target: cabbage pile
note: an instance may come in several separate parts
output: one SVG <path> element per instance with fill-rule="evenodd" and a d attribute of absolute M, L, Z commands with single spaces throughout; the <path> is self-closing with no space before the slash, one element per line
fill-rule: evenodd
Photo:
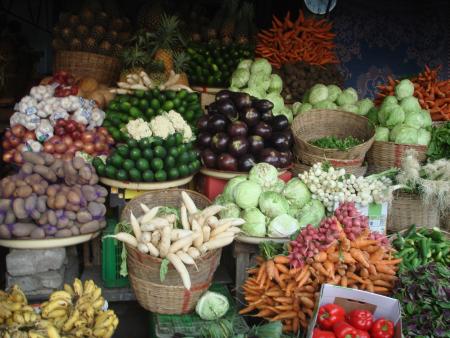
<path fill-rule="evenodd" d="M 352 112 L 361 115 L 367 115 L 370 109 L 374 106 L 372 101 L 369 99 L 358 100 L 358 95 L 355 89 L 350 87 L 343 90 L 336 85 L 325 85 L 320 83 L 315 85 L 306 92 L 303 98 L 303 102 L 296 102 L 293 106 L 293 111 L 294 115 L 313 109 L 334 109 Z"/>
<path fill-rule="evenodd" d="M 291 123 L 293 119 L 293 113 L 289 108 L 285 106 L 283 97 L 281 95 L 283 84 L 281 77 L 276 74 L 272 74 L 272 66 L 265 58 L 260 58 L 255 60 L 244 60 L 239 63 L 236 70 L 232 73 L 230 90 L 236 92 L 244 92 L 259 99 L 266 99 L 270 101 L 274 104 L 272 111 L 273 115 L 285 115 L 288 119 Z"/>
<path fill-rule="evenodd" d="M 241 229 L 246 235 L 260 237 L 287 237 L 309 224 L 317 227 L 325 214 L 325 206 L 319 201 L 311 198 L 311 193 L 305 184 L 298 178 L 291 179 L 287 184 L 279 178 L 277 169 L 268 163 L 258 163 L 251 169 L 248 176 L 237 176 L 229 181 L 222 194 L 216 198 L 215 203 L 226 207 L 220 213 L 220 217 L 230 218 L 239 217 L 243 218 L 246 222 Z"/>
<path fill-rule="evenodd" d="M 414 84 L 409 80 L 406 79 L 399 82 L 395 88 L 395 96 L 386 96 L 381 104 L 378 108 L 372 108 L 366 116 L 377 125 L 375 137 L 376 141 L 394 142 L 398 144 L 414 144 L 427 146 L 430 142 L 431 136 L 430 132 L 432 121 L 430 114 L 427 110 L 422 109 L 417 98 L 413 96 L 414 90 Z"/>

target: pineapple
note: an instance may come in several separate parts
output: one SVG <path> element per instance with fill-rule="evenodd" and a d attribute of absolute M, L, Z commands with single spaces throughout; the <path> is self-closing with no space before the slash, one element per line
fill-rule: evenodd
<path fill-rule="evenodd" d="M 92 37 L 89 37 L 84 40 L 83 47 L 86 51 L 91 52 L 95 52 L 95 51 L 97 47 L 97 41 L 96 39 Z"/>
<path fill-rule="evenodd" d="M 93 37 L 94 37 L 98 39 L 102 39 L 104 36 L 106 31 L 104 27 L 100 25 L 95 25 L 92 29 L 91 33 Z"/>
<path fill-rule="evenodd" d="M 186 53 L 180 52 L 175 52 L 173 58 L 174 56 L 174 69 L 175 73 L 180 75 L 180 79 L 178 80 L 178 84 L 182 84 L 188 86 L 189 86 L 188 78 L 186 73 L 185 72 L 189 59 L 188 55 Z"/>
<path fill-rule="evenodd" d="M 67 41 L 71 38 L 73 33 L 71 29 L 67 27 L 64 27 L 61 31 L 61 37 L 66 41 Z"/>
<path fill-rule="evenodd" d="M 95 18 L 94 13 L 91 9 L 87 8 L 84 8 L 81 12 L 81 22 L 89 26 L 93 24 Z"/>
<path fill-rule="evenodd" d="M 120 56 L 121 52 L 122 54 L 123 49 L 123 45 L 119 43 L 117 43 L 112 46 L 112 55 L 115 56 Z"/>
<path fill-rule="evenodd" d="M 122 72 L 120 76 L 120 81 L 125 81 L 128 74 L 136 74 L 144 70 L 147 66 L 152 60 L 150 54 L 143 50 L 137 45 L 133 46 L 135 47 L 128 48 L 123 51 L 122 56 L 122 61 L 124 66 L 124 70 Z"/>
<path fill-rule="evenodd" d="M 77 27 L 75 26 L 79 25 L 80 21 L 79 17 L 76 15 L 70 15 L 67 21 L 68 21 L 69 25 L 72 27 Z"/>
<path fill-rule="evenodd" d="M 118 35 L 117 31 L 113 30 L 111 30 L 107 32 L 105 38 L 107 40 L 111 43 L 113 44 L 114 43 L 118 40 Z"/>
<path fill-rule="evenodd" d="M 76 27 L 76 32 L 79 38 L 80 37 L 84 37 L 88 35 L 89 31 L 87 26 L 83 24 L 80 25 Z"/>
<path fill-rule="evenodd" d="M 98 49 L 100 53 L 105 54 L 110 54 L 112 47 L 111 43 L 105 40 L 99 44 L 99 48 Z"/>
<path fill-rule="evenodd" d="M 124 25 L 124 21 L 120 18 L 114 18 L 111 23 L 111 28 L 116 31 L 121 31 L 123 29 Z"/>
<path fill-rule="evenodd" d="M 167 81 L 168 75 L 165 71 L 165 67 L 163 63 L 159 61 L 152 60 L 147 66 L 145 70 L 149 76 L 149 77 L 155 85 L 159 85 L 162 84 Z"/>
<path fill-rule="evenodd" d="M 99 23 L 101 25 L 106 26 L 108 24 L 109 20 L 109 16 L 106 12 L 102 11 L 97 14 L 96 19 L 95 21 Z"/>
<path fill-rule="evenodd" d="M 75 37 L 71 39 L 69 47 L 70 47 L 70 50 L 77 51 L 79 51 L 81 49 L 82 45 L 81 40 Z"/>

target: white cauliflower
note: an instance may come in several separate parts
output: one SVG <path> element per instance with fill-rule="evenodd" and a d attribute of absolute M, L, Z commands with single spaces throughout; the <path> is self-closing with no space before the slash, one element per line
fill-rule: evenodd
<path fill-rule="evenodd" d="M 138 140 L 148 137 L 152 137 L 152 131 L 150 127 L 149 123 L 146 122 L 141 118 L 134 120 L 128 122 L 125 128 L 127 132 L 133 139 Z"/>
<path fill-rule="evenodd" d="M 162 138 L 165 139 L 170 135 L 174 133 L 175 133 L 175 129 L 171 122 L 167 116 L 160 115 L 152 119 L 150 123 L 150 127 L 154 135 Z"/>
<path fill-rule="evenodd" d="M 175 130 L 175 131 L 180 132 L 183 136 L 183 138 L 184 142 L 188 142 L 192 140 L 193 136 L 192 130 L 188 123 L 186 122 L 180 114 L 173 110 L 171 110 L 167 115 Z"/>

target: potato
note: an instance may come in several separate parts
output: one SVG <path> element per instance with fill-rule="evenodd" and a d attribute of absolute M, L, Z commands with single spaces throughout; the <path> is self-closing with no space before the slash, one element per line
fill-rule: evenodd
<path fill-rule="evenodd" d="M 45 161 L 43 157 L 40 154 L 32 152 L 27 151 L 22 153 L 22 156 L 25 162 L 29 162 L 36 165 L 45 165 Z"/>
<path fill-rule="evenodd" d="M 41 227 L 44 229 L 44 230 L 47 236 L 51 236 L 55 234 L 58 230 L 56 227 L 48 224 L 45 225 Z"/>
<path fill-rule="evenodd" d="M 37 210 L 42 213 L 46 211 L 47 209 L 47 201 L 48 197 L 46 196 L 40 196 L 37 201 Z"/>
<path fill-rule="evenodd" d="M 97 197 L 96 191 L 95 187 L 88 185 L 83 185 L 81 188 L 81 190 L 86 201 L 94 201 Z"/>
<path fill-rule="evenodd" d="M 52 155 L 48 153 L 44 153 L 43 156 L 45 163 L 46 166 L 51 166 L 55 161 L 54 155 L 53 157 Z"/>
<path fill-rule="evenodd" d="M 60 159 L 55 159 L 51 166 L 50 165 L 50 169 L 56 173 L 56 172 L 58 169 L 63 167 L 63 161 Z"/>
<path fill-rule="evenodd" d="M 61 193 L 58 193 L 55 197 L 55 209 L 64 209 L 67 203 L 67 199 L 65 195 Z"/>
<path fill-rule="evenodd" d="M 0 227 L 0 238 L 5 239 L 9 239 L 13 236 L 12 235 L 7 226 L 3 224 L 1 224 Z"/>
<path fill-rule="evenodd" d="M 30 233 L 30 237 L 33 239 L 44 239 L 45 237 L 45 232 L 42 228 L 38 227 L 37 227 Z"/>
<path fill-rule="evenodd" d="M 31 185 L 33 192 L 37 194 L 38 195 L 42 195 L 46 193 L 46 188 L 47 186 L 43 184 L 39 183 L 39 184 L 36 183 Z M 45 182 L 47 181 L 42 181 Z"/>
<path fill-rule="evenodd" d="M 84 223 L 92 221 L 92 217 L 91 213 L 90 213 L 86 210 L 82 210 L 77 213 L 77 217 L 76 220 L 80 223 Z"/>
<path fill-rule="evenodd" d="M 75 220 L 76 218 L 76 213 L 72 211 L 65 211 L 65 213 L 66 217 L 70 220 Z"/>
<path fill-rule="evenodd" d="M 68 203 L 65 208 L 66 211 L 77 212 L 80 210 L 80 205 L 79 205 Z"/>
<path fill-rule="evenodd" d="M 31 211 L 30 214 L 31 219 L 35 221 L 39 220 L 41 216 L 41 213 L 36 209 L 35 209 Z"/>
<path fill-rule="evenodd" d="M 11 224 L 15 222 L 16 220 L 16 218 L 14 212 L 12 210 L 8 210 L 6 213 L 4 221 L 5 224 Z"/>
<path fill-rule="evenodd" d="M 3 212 L 7 211 L 11 206 L 11 200 L 9 199 L 0 199 L 0 211 Z"/>
<path fill-rule="evenodd" d="M 64 179 L 67 185 L 73 185 L 77 183 L 78 179 L 77 171 L 75 169 L 72 164 L 72 161 L 70 160 L 66 161 L 65 160 L 63 166 L 64 170 Z"/>
<path fill-rule="evenodd" d="M 37 220 L 37 222 L 39 225 L 43 225 L 48 224 L 48 216 L 47 212 L 43 212 L 45 213 L 41 213 L 41 217 Z"/>
<path fill-rule="evenodd" d="M 33 191 L 31 187 L 32 186 L 25 185 L 27 186 L 22 186 L 16 189 L 14 195 L 16 197 L 22 198 L 26 198 L 31 195 Z"/>
<path fill-rule="evenodd" d="M 16 223 L 13 225 L 12 234 L 16 237 L 25 237 L 29 236 L 34 229 L 37 228 L 35 224 L 29 223 Z"/>
<path fill-rule="evenodd" d="M 92 173 L 91 180 L 90 178 L 89 183 L 90 185 L 94 185 L 98 183 L 99 179 L 97 174 L 96 173 Z"/>
<path fill-rule="evenodd" d="M 16 187 L 21 187 L 26 186 L 28 185 L 26 181 L 20 179 L 16 179 L 15 181 Z"/>
<path fill-rule="evenodd" d="M 77 156 L 72 159 L 72 164 L 74 169 L 78 170 L 82 168 L 85 164 L 86 163 L 83 158 Z"/>
<path fill-rule="evenodd" d="M 33 170 L 33 165 L 31 163 L 27 162 L 22 165 L 21 170 L 24 174 L 28 175 L 32 174 Z"/>
<path fill-rule="evenodd" d="M 106 221 L 107 220 L 103 220 L 99 221 L 99 224 L 101 229 L 105 228 L 107 224 Z"/>
<path fill-rule="evenodd" d="M 53 209 L 55 208 L 55 196 L 49 196 L 47 200 L 47 204 L 48 208 Z"/>
<path fill-rule="evenodd" d="M 60 193 L 64 193 L 62 194 L 67 195 L 71 190 L 69 186 L 65 185 L 61 185 Z"/>
<path fill-rule="evenodd" d="M 65 228 L 69 226 L 69 222 L 70 222 L 68 218 L 64 215 L 60 217 L 56 217 L 58 218 L 57 225 L 57 227 L 60 229 Z"/>
<path fill-rule="evenodd" d="M 106 200 L 104 197 L 98 197 L 95 201 L 95 202 L 103 204 L 107 201 Z"/>
<path fill-rule="evenodd" d="M 47 211 L 48 223 L 51 225 L 56 226 L 58 220 L 54 211 L 53 210 L 49 210 Z"/>
<path fill-rule="evenodd" d="M 64 170 L 61 166 L 60 168 L 58 168 L 55 172 L 57 177 L 62 179 L 63 178 L 65 177 Z"/>
<path fill-rule="evenodd" d="M 13 203 L 13 210 L 16 217 L 16 219 L 23 219 L 27 217 L 28 215 L 25 209 L 25 200 L 21 198 L 16 198 Z"/>
<path fill-rule="evenodd" d="M 16 188 L 16 186 L 14 182 L 10 180 L 7 180 L 5 185 L 3 189 L 3 197 L 4 197 L 8 198 L 12 196 Z"/>
<path fill-rule="evenodd" d="M 43 165 L 35 165 L 33 169 L 34 172 L 39 174 L 48 181 L 51 182 L 55 182 L 57 181 L 57 177 L 54 171 L 53 171 L 49 168 Z"/>
<path fill-rule="evenodd" d="M 98 221 L 94 220 L 95 221 L 88 222 L 81 225 L 80 229 L 80 233 L 82 234 L 91 233 L 96 231 L 100 229 L 100 225 Z"/>
<path fill-rule="evenodd" d="M 92 168 L 88 165 L 86 165 L 80 169 L 79 172 L 80 177 L 86 181 L 87 183 L 91 179 L 92 173 Z"/>
<path fill-rule="evenodd" d="M 37 203 L 38 198 L 37 197 L 35 194 L 31 194 L 25 201 L 25 209 L 29 214 L 32 210 L 36 209 Z"/>
<path fill-rule="evenodd" d="M 72 231 L 69 229 L 62 229 L 58 230 L 55 234 L 55 237 L 58 238 L 71 237 L 72 235 Z"/>
<path fill-rule="evenodd" d="M 70 203 L 75 204 L 80 204 L 80 194 L 72 190 L 67 195 L 67 199 Z"/>
<path fill-rule="evenodd" d="M 93 218 L 97 218 L 105 215 L 106 211 L 106 208 L 104 204 L 100 204 L 95 202 L 90 202 L 88 205 L 88 209 Z"/>
<path fill-rule="evenodd" d="M 72 235 L 74 235 L 75 236 L 80 234 L 80 230 L 79 227 L 75 226 L 71 226 L 73 227 L 70 227 L 70 229 L 72 233 Z"/>

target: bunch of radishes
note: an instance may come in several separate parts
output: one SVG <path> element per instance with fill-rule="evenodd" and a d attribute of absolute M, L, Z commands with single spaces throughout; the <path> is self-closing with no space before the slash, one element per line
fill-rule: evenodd
<path fill-rule="evenodd" d="M 347 238 L 351 240 L 355 240 L 365 229 L 369 228 L 369 218 L 358 211 L 354 202 L 345 202 L 340 204 L 338 208 L 335 210 L 334 214 L 337 219 L 342 226 Z"/>

